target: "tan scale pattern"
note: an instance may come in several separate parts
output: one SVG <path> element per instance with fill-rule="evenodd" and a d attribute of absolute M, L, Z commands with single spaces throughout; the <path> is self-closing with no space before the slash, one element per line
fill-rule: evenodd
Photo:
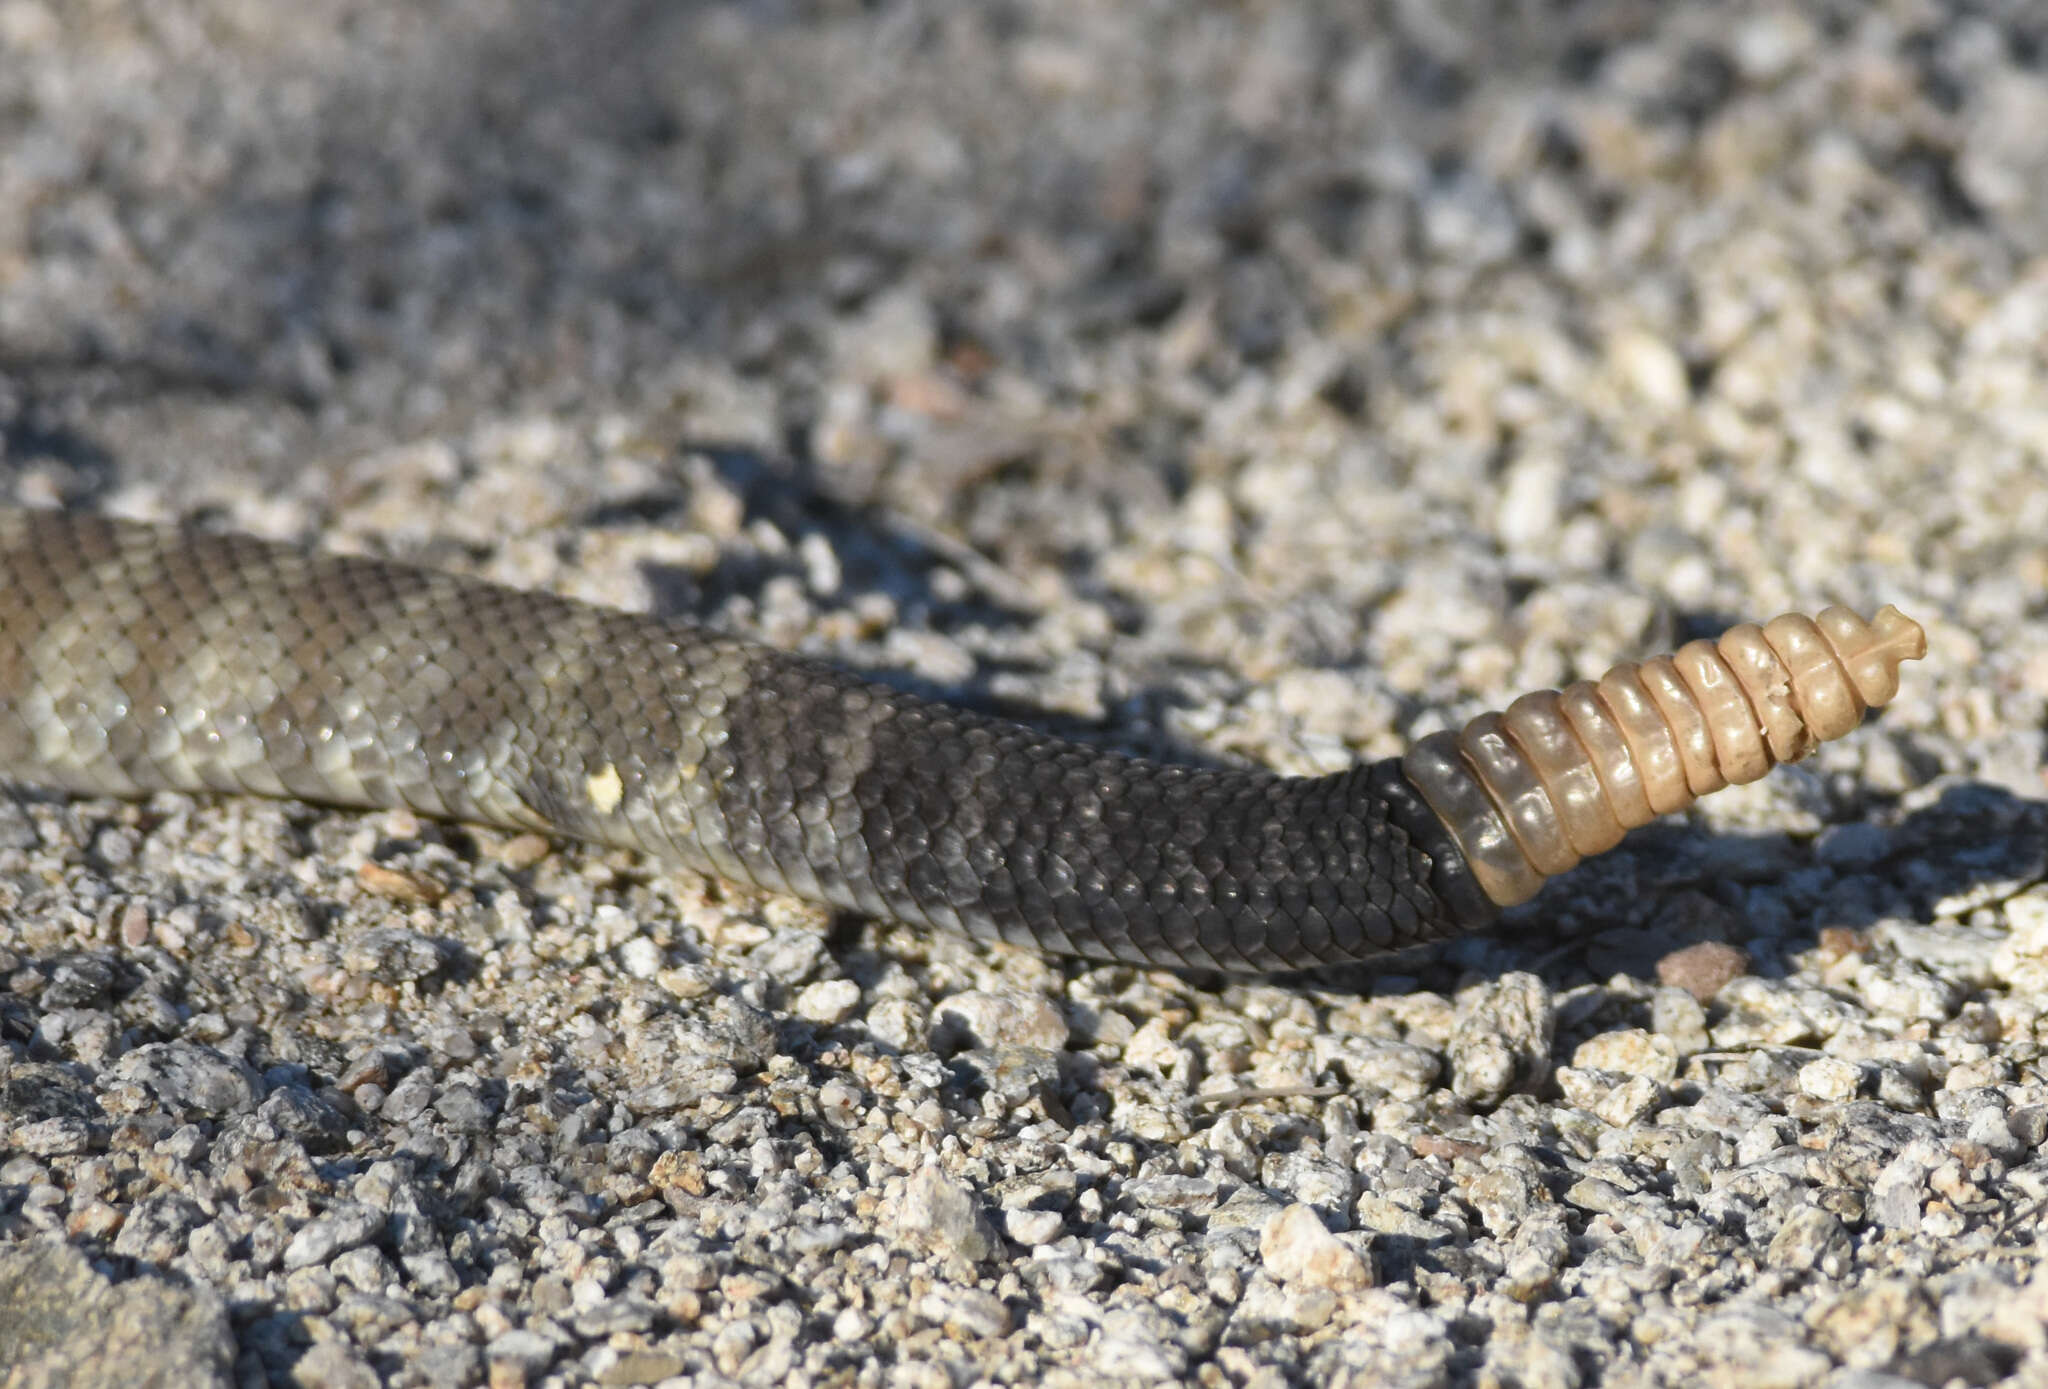
<path fill-rule="evenodd" d="M 1648 818 L 1843 731 L 1892 692 L 1896 659 L 1919 652 L 1917 630 L 1887 609 L 1870 636 L 1847 614 L 1783 620 L 1555 694 L 1535 695 L 1395 759 L 1316 779 L 1148 762 L 930 701 L 715 632 L 379 561 L 322 555 L 254 540 L 58 513 L 0 510 L 0 774 L 71 791 L 132 796 L 159 789 L 276 795 L 532 829 L 636 849 L 678 864 L 878 916 L 1094 958 L 1239 971 L 1307 968 L 1368 958 L 1487 924 L 1499 909 Z"/>

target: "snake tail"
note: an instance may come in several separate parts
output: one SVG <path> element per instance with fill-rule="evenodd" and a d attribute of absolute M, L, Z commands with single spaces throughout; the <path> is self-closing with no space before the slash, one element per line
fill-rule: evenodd
<path fill-rule="evenodd" d="M 1488 898 L 1502 907 L 1526 901 L 1550 878 L 1617 844 L 1626 832 L 1725 786 L 1754 782 L 1779 763 L 1793 761 L 1858 726 L 1866 712 L 1896 696 L 1900 663 L 1925 656 L 1925 632 L 1892 605 L 1867 622 L 1846 607 L 1830 606 L 1814 618 L 1788 613 L 1766 624 L 1740 623 L 1715 641 L 1695 640 L 1671 655 L 1615 666 L 1599 679 L 1521 696 L 1503 712 L 1481 714 L 1458 730 L 1421 739 L 1402 760 L 1403 771 L 1450 833 Z"/>
<path fill-rule="evenodd" d="M 1237 972 L 1308 969 L 1369 958 L 1477 928 L 1631 826 L 1839 736 L 1895 692 L 1897 663 L 1923 654 L 1919 629 L 1888 607 L 1868 627 L 1842 609 L 1750 627 L 1566 690 L 1527 697 L 1396 758 L 1317 778 L 1150 762 L 936 702 L 713 630 L 375 559 L 324 554 L 241 536 L 49 511 L 0 510 L 0 776 L 75 793 L 137 796 L 160 790 L 276 795 L 348 807 L 387 808 L 626 847 L 670 863 L 883 918 L 1098 959 Z"/>

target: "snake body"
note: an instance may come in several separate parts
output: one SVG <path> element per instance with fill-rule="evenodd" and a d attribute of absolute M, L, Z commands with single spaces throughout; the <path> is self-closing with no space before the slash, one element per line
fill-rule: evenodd
<path fill-rule="evenodd" d="M 627 847 L 672 863 L 873 915 L 1092 958 L 1242 972 L 1306 968 L 1359 960 L 1482 926 L 1563 860 L 1541 846 L 1615 819 L 1587 801 L 1627 791 L 1660 765 L 1706 790 L 1722 775 L 1661 757 L 1657 718 L 1633 717 L 1591 751 L 1553 746 L 1517 772 L 1512 728 L 1426 739 L 1410 756 L 1313 779 L 1157 763 L 1063 741 L 1020 725 L 912 697 L 828 666 L 714 631 L 374 559 L 323 554 L 250 538 L 56 512 L 0 511 L 0 776 L 74 792 L 134 796 L 160 790 L 264 794 L 353 807 L 386 807 Z M 1868 651 L 1829 654 L 1827 676 L 1786 674 L 1777 701 L 1802 730 L 1801 696 L 1860 664 L 1890 674 L 1917 650 L 1918 629 L 1887 608 Z M 1664 712 L 1672 748 L 1700 752 L 1683 716 Z M 1867 680 L 1851 694 L 1855 714 L 1889 694 Z M 1751 774 L 1814 740 L 1787 735 Z"/>

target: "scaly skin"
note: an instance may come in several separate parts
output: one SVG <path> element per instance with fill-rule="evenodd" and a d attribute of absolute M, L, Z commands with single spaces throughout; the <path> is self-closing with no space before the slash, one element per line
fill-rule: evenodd
<path fill-rule="evenodd" d="M 1470 817 L 1433 810 L 1395 760 L 1306 780 L 1147 762 L 913 697 L 802 658 L 694 627 L 375 560 L 321 555 L 251 539 L 52 512 L 0 511 L 0 775 L 75 792 L 132 796 L 159 790 L 249 793 L 360 807 L 408 807 L 424 815 L 526 829 L 631 848 L 668 862 L 882 917 L 1093 958 L 1243 973 L 1353 962 L 1485 925 L 1498 910 L 1458 846 Z"/>

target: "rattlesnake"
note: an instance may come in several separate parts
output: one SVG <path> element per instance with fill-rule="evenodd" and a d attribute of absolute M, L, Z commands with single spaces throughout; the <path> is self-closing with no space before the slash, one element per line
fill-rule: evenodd
<path fill-rule="evenodd" d="M 56 512 L 0 510 L 0 775 L 69 791 L 130 796 L 161 790 L 255 793 L 517 827 L 641 850 L 660 859 L 874 915 L 1100 959 L 1235 971 L 1298 969 L 1362 959 L 1476 928 L 1629 828 L 1841 735 L 1896 692 L 1898 663 L 1925 654 L 1921 629 L 1889 606 L 1867 624 L 1843 608 L 1734 628 L 1724 638 L 1517 703 L 1421 742 L 1404 757 L 1317 778 L 1169 765 L 1066 742 L 1013 723 L 925 701 L 812 661 L 708 630 L 378 560 L 318 554 L 255 539 Z"/>

